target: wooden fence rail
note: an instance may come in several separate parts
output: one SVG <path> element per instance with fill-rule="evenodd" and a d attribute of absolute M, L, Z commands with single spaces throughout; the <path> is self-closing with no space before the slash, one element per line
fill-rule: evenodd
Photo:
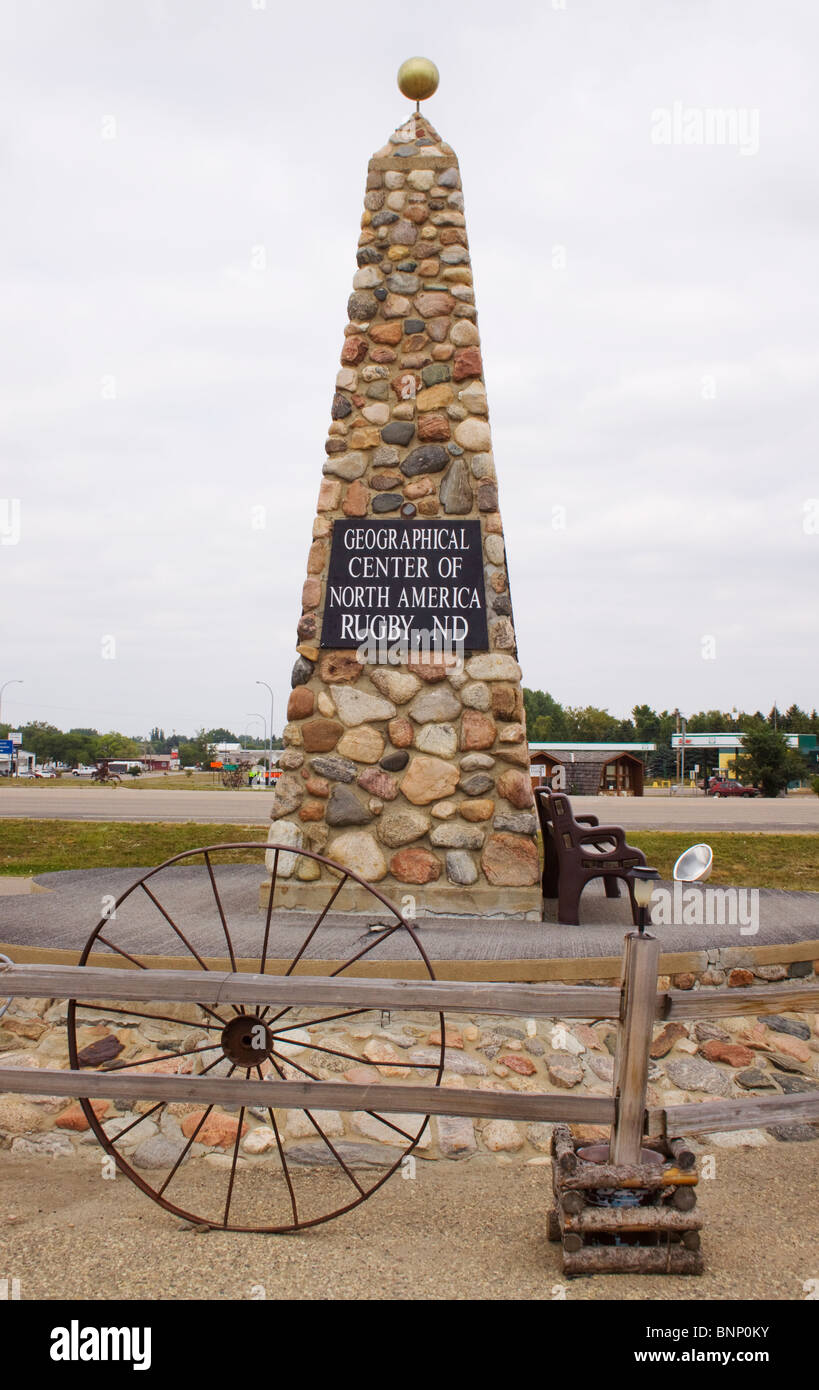
<path fill-rule="evenodd" d="M 364 977 L 278 976 L 240 972 L 35 965 L 0 966 L 0 997 L 80 998 L 207 1003 L 281 1004 L 291 1006 L 327 1004 L 377 1009 L 411 1009 L 573 1019 L 619 1018 L 622 991 L 618 987 L 525 985 L 516 983 L 415 980 Z M 728 1017 L 819 1008 L 819 985 L 797 983 L 756 988 L 657 991 L 653 1015 L 658 1021 Z"/>

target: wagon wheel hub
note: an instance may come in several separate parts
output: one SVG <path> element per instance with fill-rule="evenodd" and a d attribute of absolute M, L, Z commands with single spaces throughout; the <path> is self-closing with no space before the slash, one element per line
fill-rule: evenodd
<path fill-rule="evenodd" d="M 270 1057 L 274 1041 L 272 1032 L 262 1020 L 254 1014 L 240 1014 L 229 1021 L 221 1035 L 221 1045 L 226 1057 L 235 1065 L 245 1067 L 258 1066 Z"/>

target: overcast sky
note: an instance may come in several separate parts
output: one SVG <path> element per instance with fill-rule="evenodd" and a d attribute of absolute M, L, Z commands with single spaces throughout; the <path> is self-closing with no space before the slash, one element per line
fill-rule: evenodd
<path fill-rule="evenodd" d="M 814 0 L 564 0 L 472 0 L 469 5 L 286 4 L 276 0 L 1 0 L 0 165 L 0 416 L 2 421 L 0 681 L 23 678 L 5 692 L 3 718 L 138 732 L 220 726 L 260 734 L 270 699 L 255 680 L 273 685 L 281 730 L 330 404 L 352 279 L 368 158 L 410 111 L 394 80 L 400 61 L 417 52 L 437 61 L 442 85 L 423 109 L 460 158 L 523 681 L 569 704 L 596 703 L 624 716 L 636 702 L 683 710 L 817 703 L 819 475 L 817 460 L 818 14 Z"/>

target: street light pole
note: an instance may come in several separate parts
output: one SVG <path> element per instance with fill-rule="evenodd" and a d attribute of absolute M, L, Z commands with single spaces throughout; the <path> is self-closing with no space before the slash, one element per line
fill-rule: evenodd
<path fill-rule="evenodd" d="M 269 734 L 268 773 L 268 787 L 272 786 L 272 756 L 273 726 L 273 716 L 274 700 L 273 691 L 267 682 L 257 680 L 256 683 L 265 687 L 268 691 L 270 695 L 270 711 Z"/>
<path fill-rule="evenodd" d="M 4 682 L 0 687 L 0 716 L 2 715 L 2 696 L 5 689 L 8 685 L 19 683 L 25 683 L 21 680 L 15 679 L 11 679 Z M 0 723 L 2 723 L 2 718 L 0 717 Z"/>

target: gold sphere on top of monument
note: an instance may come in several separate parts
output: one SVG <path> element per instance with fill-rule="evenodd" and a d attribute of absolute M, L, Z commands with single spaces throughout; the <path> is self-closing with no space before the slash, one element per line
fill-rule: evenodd
<path fill-rule="evenodd" d="M 399 68 L 397 79 L 398 85 L 403 95 L 415 101 L 425 100 L 433 95 L 439 85 L 439 73 L 435 63 L 424 57 L 416 56 L 405 60 Z"/>

